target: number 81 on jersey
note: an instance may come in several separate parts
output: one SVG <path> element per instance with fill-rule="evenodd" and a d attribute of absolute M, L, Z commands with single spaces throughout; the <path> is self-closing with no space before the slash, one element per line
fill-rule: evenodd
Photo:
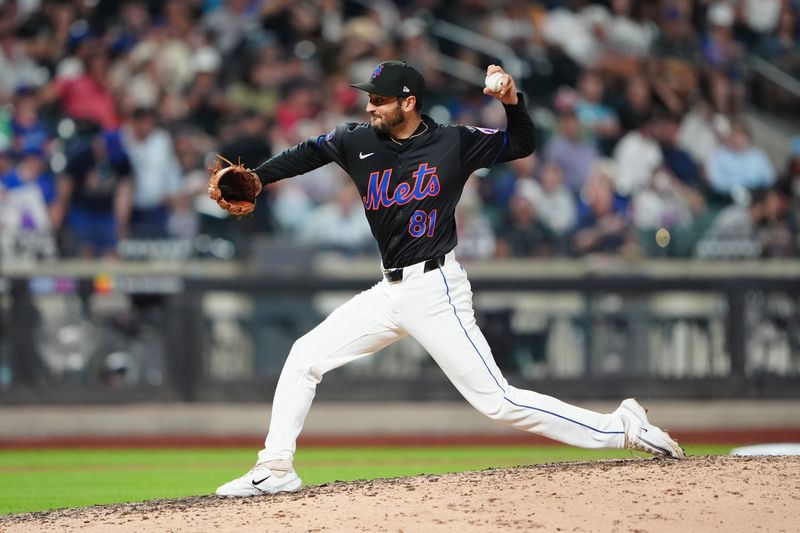
<path fill-rule="evenodd" d="M 437 210 L 435 209 L 428 213 L 422 210 L 418 210 L 413 213 L 409 221 L 408 231 L 411 236 L 417 238 L 424 236 L 431 237 L 434 235 L 437 214 Z"/>

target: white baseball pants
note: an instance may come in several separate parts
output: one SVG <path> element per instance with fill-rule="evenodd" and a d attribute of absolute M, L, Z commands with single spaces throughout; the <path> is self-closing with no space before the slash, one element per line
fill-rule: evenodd
<path fill-rule="evenodd" d="M 292 460 L 296 449 L 296 441 L 313 400 L 316 387 L 325 373 L 357 359 L 370 355 L 407 335 L 414 337 L 432 357 L 459 391 L 473 407 L 493 419 L 576 447 L 624 449 L 624 431 L 621 419 L 615 414 L 602 414 L 567 404 L 555 398 L 510 386 L 495 363 L 490 348 L 474 319 L 471 286 L 463 269 L 450 251 L 443 267 L 424 273 L 424 262 L 404 268 L 404 281 L 390 283 L 384 280 L 353 298 L 335 310 L 318 326 L 295 342 L 282 370 L 275 393 L 269 430 L 264 449 L 259 452 L 259 462 L 279 459 Z"/>

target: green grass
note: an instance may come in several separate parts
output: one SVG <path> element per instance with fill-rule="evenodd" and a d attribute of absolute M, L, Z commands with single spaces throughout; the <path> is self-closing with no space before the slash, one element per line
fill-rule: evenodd
<path fill-rule="evenodd" d="M 96 449 L 0 450 L 0 514 L 17 513 L 100 504 L 209 494 L 220 484 L 242 474 L 255 462 L 255 449 Z M 336 481 L 431 474 L 551 462 L 632 457 L 628 451 L 596 451 L 557 446 L 509 446 L 505 447 L 405 448 L 306 448 L 298 451 L 294 464 L 306 486 Z M 728 454 L 732 446 L 688 446 L 686 452 L 693 455 Z"/>

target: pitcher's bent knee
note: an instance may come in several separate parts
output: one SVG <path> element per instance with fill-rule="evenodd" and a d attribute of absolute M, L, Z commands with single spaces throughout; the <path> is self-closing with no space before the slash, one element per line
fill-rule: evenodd
<path fill-rule="evenodd" d="M 291 373 L 306 376 L 318 383 L 322 377 L 322 372 L 314 368 L 315 359 L 321 355 L 319 347 L 314 346 L 313 340 L 308 339 L 308 334 L 295 341 L 291 349 L 284 365 L 283 373 Z"/>
<path fill-rule="evenodd" d="M 507 401 L 501 391 L 497 393 L 481 397 L 481 398 L 472 400 L 473 405 L 483 414 L 493 420 L 505 420 L 505 419 L 509 413 L 509 407 L 513 407 Z"/>

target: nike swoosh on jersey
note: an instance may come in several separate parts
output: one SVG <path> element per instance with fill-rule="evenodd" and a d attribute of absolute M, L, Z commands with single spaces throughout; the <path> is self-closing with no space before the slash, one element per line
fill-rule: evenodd
<path fill-rule="evenodd" d="M 374 152 L 369 153 L 365 154 L 359 152 L 359 158 L 362 160 L 367 158 L 374 154 Z"/>

